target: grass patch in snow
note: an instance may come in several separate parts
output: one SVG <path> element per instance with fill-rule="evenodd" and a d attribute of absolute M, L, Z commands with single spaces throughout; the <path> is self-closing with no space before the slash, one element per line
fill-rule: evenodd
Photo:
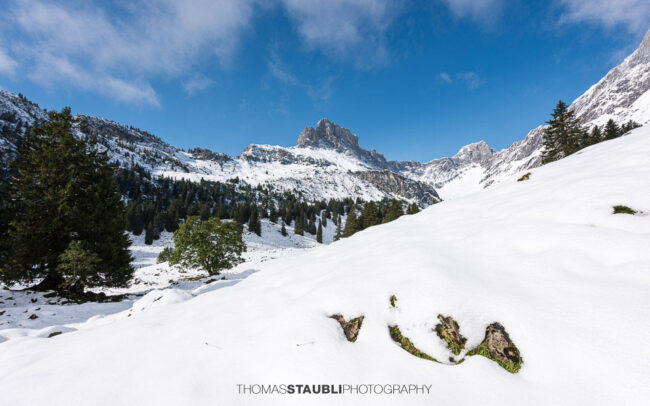
<path fill-rule="evenodd" d="M 446 342 L 449 349 L 454 355 L 458 356 L 465 347 L 467 339 L 460 334 L 458 323 L 451 317 L 445 317 L 440 314 L 438 316 L 440 323 L 435 326 L 434 330 L 440 339 Z"/>
<path fill-rule="evenodd" d="M 400 345 L 402 349 L 413 355 L 417 357 L 435 362 L 439 362 L 434 358 L 416 348 L 413 344 L 408 338 L 403 336 L 398 326 L 397 325 L 393 326 L 389 326 L 390 335 L 393 340 Z"/>
<path fill-rule="evenodd" d="M 622 205 L 617 205 L 613 207 L 613 213 L 616 214 L 629 214 L 633 215 L 637 213 L 638 212 L 626 206 Z"/>
<path fill-rule="evenodd" d="M 391 307 L 396 308 L 396 305 L 397 299 L 395 295 L 392 295 L 390 298 L 390 303 Z"/>
<path fill-rule="evenodd" d="M 496 362 L 502 367 L 513 374 L 519 371 L 523 362 L 518 349 L 510 338 L 504 327 L 499 323 L 491 323 L 486 329 L 485 339 L 478 346 L 467 353 L 468 356 L 481 355 Z"/>

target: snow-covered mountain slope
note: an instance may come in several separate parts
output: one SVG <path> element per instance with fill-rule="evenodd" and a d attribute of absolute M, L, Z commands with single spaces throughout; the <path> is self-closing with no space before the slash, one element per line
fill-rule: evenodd
<path fill-rule="evenodd" d="M 340 241 L 249 266 L 252 275 L 232 286 L 187 292 L 171 289 L 151 293 L 122 313 L 92 320 L 53 338 L 17 336 L 0 344 L 0 387 L 3 401 L 10 405 L 129 404 L 262 405 L 313 404 L 416 404 L 503 405 L 503 401 L 532 405 L 645 405 L 650 395 L 650 328 L 650 249 L 650 127 L 645 126 L 617 139 L 597 144 L 564 159 L 532 170 L 530 180 L 501 182 L 480 193 L 436 204 L 416 215 L 404 217 Z M 445 361 L 452 355 L 432 330 L 439 314 L 455 317 L 470 349 L 482 340 L 488 323 L 501 322 L 525 361 L 518 374 L 511 374 L 489 359 L 473 355 L 457 366 Z M 239 395 L 237 384 L 425 384 L 433 386 L 430 395 Z M 391 340 L 387 326 L 397 325 L 418 349 L 444 362 L 436 363 L 410 355 Z M 332 315 L 365 316 L 356 343 L 348 342 Z M 638 211 L 637 215 L 613 214 L 614 205 L 626 205 Z M 396 308 L 389 306 L 391 294 L 397 296 Z"/>
<path fill-rule="evenodd" d="M 443 199 L 453 198 L 475 192 L 493 184 L 520 176 L 522 172 L 541 165 L 543 125 L 531 130 L 525 138 L 500 151 L 496 151 L 483 141 L 463 146 L 455 156 L 436 159 L 426 163 L 411 161 L 387 161 L 384 156 L 373 149 L 367 150 L 360 147 L 358 137 L 349 130 L 326 119 L 320 120 L 315 127 L 307 127 L 300 133 L 296 146 L 288 147 L 251 144 L 237 157 L 201 149 L 187 153 L 170 146 L 151 134 L 101 118 L 86 117 L 90 130 L 111 152 L 113 158 L 125 166 L 139 164 L 148 168 L 157 175 L 198 180 L 205 179 L 222 181 L 239 178 L 253 185 L 271 185 L 274 189 L 299 192 L 307 199 L 321 199 L 355 197 L 371 200 L 394 197 L 416 202 L 424 207 Z M 585 125 L 602 124 L 611 117 L 620 123 L 632 119 L 643 125 L 650 121 L 650 30 L 636 51 L 570 105 Z M 30 124 L 44 117 L 45 113 L 25 99 L 6 92 L 0 92 L 0 121 L 3 114 L 12 114 Z M 4 156 L 13 156 L 10 150 L 15 149 L 16 134 L 9 136 L 0 136 L 0 146 Z"/>

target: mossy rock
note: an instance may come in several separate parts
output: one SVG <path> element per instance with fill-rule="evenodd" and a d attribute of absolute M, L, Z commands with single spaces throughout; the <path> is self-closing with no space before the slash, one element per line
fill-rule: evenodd
<path fill-rule="evenodd" d="M 529 180 L 529 179 L 531 175 L 531 173 L 529 172 L 525 174 L 522 177 L 517 180 L 518 181 L 524 181 Z"/>
<path fill-rule="evenodd" d="M 613 207 L 613 213 L 616 214 L 628 214 L 633 215 L 637 213 L 638 212 L 626 206 L 621 205 L 617 205 Z"/>
<path fill-rule="evenodd" d="M 465 347 L 467 339 L 460 334 L 458 323 L 451 317 L 445 317 L 442 315 L 438 315 L 440 323 L 435 326 L 434 330 L 441 339 L 446 342 L 448 347 L 454 355 L 458 356 Z"/>
<path fill-rule="evenodd" d="M 491 324 L 486 329 L 485 339 L 478 346 L 467 353 L 468 356 L 481 355 L 496 362 L 503 368 L 512 373 L 517 373 L 520 369 L 523 361 L 520 355 L 519 351 L 510 338 L 504 327 L 499 323 L 496 322 Z"/>
<path fill-rule="evenodd" d="M 344 334 L 349 342 L 354 342 L 356 341 L 363 322 L 364 316 L 360 316 L 351 320 L 346 322 L 343 316 L 339 314 L 336 314 L 329 317 L 336 320 L 337 320 L 341 326 L 344 332 Z"/>
<path fill-rule="evenodd" d="M 398 326 L 397 325 L 393 326 L 389 326 L 390 335 L 393 340 L 400 345 L 402 349 L 415 356 L 424 359 L 436 362 L 440 362 L 434 358 L 416 348 L 413 344 L 408 338 L 403 336 Z"/>

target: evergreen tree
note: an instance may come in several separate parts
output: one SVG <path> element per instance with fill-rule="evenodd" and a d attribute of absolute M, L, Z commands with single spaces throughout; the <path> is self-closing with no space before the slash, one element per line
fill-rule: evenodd
<path fill-rule="evenodd" d="M 625 134 L 630 131 L 641 126 L 641 125 L 637 123 L 632 120 L 629 120 L 629 121 L 621 126 L 621 134 Z"/>
<path fill-rule="evenodd" d="M 294 233 L 297 235 L 304 235 L 303 220 L 302 216 L 300 214 L 299 217 L 297 217 L 294 223 Z"/>
<path fill-rule="evenodd" d="M 364 205 L 358 224 L 358 229 L 361 230 L 381 223 L 381 217 L 377 208 L 375 202 L 371 201 Z"/>
<path fill-rule="evenodd" d="M 358 229 L 357 218 L 354 209 L 351 209 L 348 214 L 343 232 L 342 237 L 348 237 L 354 234 Z"/>
<path fill-rule="evenodd" d="M 606 140 L 610 140 L 616 138 L 621 135 L 620 130 L 618 126 L 614 121 L 613 119 L 609 119 L 606 124 L 604 130 L 604 139 Z"/>
<path fill-rule="evenodd" d="M 323 233 L 322 225 L 320 221 L 319 221 L 316 235 L 316 239 L 318 243 L 322 243 Z"/>
<path fill-rule="evenodd" d="M 420 211 L 419 208 L 416 203 L 411 203 L 407 208 L 406 214 L 412 215 L 410 214 L 416 214 Z"/>
<path fill-rule="evenodd" d="M 37 288 L 58 290 L 64 294 L 64 268 L 59 269 L 61 257 L 73 240 L 80 241 L 84 248 L 98 257 L 100 262 L 93 272 L 86 274 L 86 286 L 125 286 L 133 274 L 128 246 L 126 210 L 113 175 L 113 169 L 108 163 L 107 153 L 98 151 L 93 142 L 75 138 L 72 132 L 73 117 L 68 107 L 59 112 L 49 112 L 49 121 L 33 128 L 18 147 L 18 159 L 11 164 L 14 174 L 7 182 L 6 188 L 0 199 L 0 207 L 4 207 L 9 215 L 6 232 L 2 231 L 0 247 L 8 247 L 10 253 L 0 254 L 7 261 L 0 273 L 0 278 L 5 282 L 21 281 L 26 282 L 39 278 L 44 278 Z"/>
<path fill-rule="evenodd" d="M 144 241 L 146 245 L 150 245 L 153 243 L 154 237 L 154 231 L 152 222 L 149 222 L 145 230 L 145 236 Z"/>
<path fill-rule="evenodd" d="M 394 220 L 402 216 L 404 213 L 402 205 L 398 200 L 392 199 L 390 204 L 382 220 L 383 224 Z"/>
<path fill-rule="evenodd" d="M 211 212 L 211 208 L 209 204 L 210 203 L 205 202 L 201 204 L 200 215 L 201 220 L 203 221 L 207 220 L 210 216 Z"/>
<path fill-rule="evenodd" d="M 547 122 L 548 126 L 544 130 L 544 142 L 543 140 L 544 149 L 542 157 L 542 163 L 548 163 L 563 158 L 577 151 L 580 147 L 580 140 L 583 139 L 585 130 L 580 126 L 579 122 L 574 113 L 561 99 L 554 109 L 552 115 L 552 119 Z"/>
<path fill-rule="evenodd" d="M 342 237 L 341 222 L 339 221 L 337 225 L 336 230 L 334 237 L 334 241 L 338 241 Z"/>
<path fill-rule="evenodd" d="M 67 290 L 72 288 L 76 285 L 81 288 L 86 285 L 88 277 L 97 273 L 97 267 L 100 262 L 99 257 L 94 252 L 84 249 L 81 241 L 73 240 L 65 251 L 60 256 L 60 262 L 58 266 L 58 272 L 62 275 L 64 280 L 62 284 Z"/>
<path fill-rule="evenodd" d="M 591 144 L 595 144 L 601 142 L 603 139 L 603 135 L 601 129 L 598 125 L 595 125 L 592 129 L 591 133 L 590 134 L 590 140 Z"/>
<path fill-rule="evenodd" d="M 327 215 L 323 215 L 325 216 L 321 216 L 322 220 L 322 225 L 323 227 L 327 227 L 327 217 L 328 219 Z"/>
<path fill-rule="evenodd" d="M 256 207 L 254 206 L 251 211 L 248 224 L 248 231 L 253 232 L 259 236 L 261 236 L 261 222 L 258 216 L 258 211 Z"/>
<path fill-rule="evenodd" d="M 288 234 L 285 226 L 285 222 L 283 220 L 281 230 L 281 235 L 286 237 Z"/>

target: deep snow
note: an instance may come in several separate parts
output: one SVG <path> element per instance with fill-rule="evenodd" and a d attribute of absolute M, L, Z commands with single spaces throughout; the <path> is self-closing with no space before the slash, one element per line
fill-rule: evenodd
<path fill-rule="evenodd" d="M 81 323 L 76 330 L 51 338 L 17 336 L 0 344 L 0 391 L 3 403 L 14 405 L 57 404 L 135 405 L 226 404 L 427 404 L 485 405 L 511 403 L 533 405 L 643 405 L 650 397 L 650 215 L 650 128 L 641 128 L 619 139 L 597 144 L 561 161 L 531 170 L 530 181 L 506 181 L 483 191 L 432 206 L 419 214 L 369 229 L 331 245 L 291 252 L 250 267 L 247 279 L 223 289 L 212 289 L 216 282 L 189 292 L 174 288 L 151 292 L 122 312 Z M 390 339 L 387 326 L 397 324 L 419 349 L 441 358 L 450 355 L 432 330 L 438 313 L 455 317 L 470 347 L 481 340 L 488 323 L 502 322 L 522 354 L 525 363 L 517 375 L 510 374 L 491 361 L 477 355 L 456 366 L 432 363 L 407 354 Z M 431 395 L 310 395 L 238 395 L 236 384 L 329 384 L 398 383 L 434 385 Z M 326 316 L 336 313 L 366 317 L 356 343 L 347 342 L 337 322 Z M 622 204 L 643 212 L 636 215 L 612 214 L 612 206 Z M 398 309 L 390 308 L 389 296 L 396 294 Z"/>

